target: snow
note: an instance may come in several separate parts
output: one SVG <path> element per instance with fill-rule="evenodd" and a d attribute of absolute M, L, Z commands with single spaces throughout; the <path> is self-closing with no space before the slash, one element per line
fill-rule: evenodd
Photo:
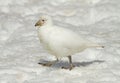
<path fill-rule="evenodd" d="M 120 0 L 19 0 L 21 1 L 15 0 L 0 0 L 0 83 L 119 83 L 120 81 L 120 38 L 120 9 Z M 88 49 L 81 53 L 79 53 L 73 56 L 73 63 L 78 66 L 70 71 L 59 68 L 64 65 L 68 65 L 67 61 L 68 62 L 67 58 L 62 58 L 60 62 L 56 63 L 53 67 L 44 67 L 37 64 L 40 61 L 44 60 L 51 61 L 55 59 L 55 58 L 46 52 L 42 47 L 40 43 L 38 38 L 36 29 L 34 25 L 38 19 L 42 14 L 47 14 L 53 17 L 55 25 L 64 26 L 73 30 L 87 38 L 92 41 L 98 42 L 99 43 L 105 45 L 105 49 L 99 49 L 91 48 L 93 49 Z"/>

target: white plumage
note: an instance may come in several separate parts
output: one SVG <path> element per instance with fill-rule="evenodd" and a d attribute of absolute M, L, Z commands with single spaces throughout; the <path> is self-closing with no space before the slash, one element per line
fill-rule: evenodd
<path fill-rule="evenodd" d="M 39 26 L 38 28 L 38 32 L 39 38 L 42 44 L 47 51 L 58 58 L 60 57 L 64 57 L 68 56 L 71 63 L 72 63 L 71 60 L 71 55 L 74 55 L 76 53 L 81 52 L 88 48 L 93 47 L 104 47 L 97 44 L 87 40 L 88 39 L 83 38 L 78 34 L 71 30 L 61 27 L 53 25 L 51 17 L 47 16 L 42 16 L 39 21 L 35 24 L 35 26 Z M 74 66 L 70 66 L 69 69 L 72 69 L 73 67 Z"/>

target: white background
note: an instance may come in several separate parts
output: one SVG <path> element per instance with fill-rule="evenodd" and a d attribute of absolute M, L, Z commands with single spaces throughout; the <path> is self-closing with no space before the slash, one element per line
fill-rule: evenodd
<path fill-rule="evenodd" d="M 120 0 L 0 0 L 0 83 L 120 83 Z M 52 16 L 55 25 L 64 26 L 62 27 L 68 28 L 75 31 L 90 40 L 103 45 L 106 47 L 103 49 L 95 49 L 97 48 L 88 49 L 81 53 L 79 53 L 73 56 L 73 61 L 76 66 L 72 71 L 61 69 L 61 65 L 62 66 L 68 65 L 68 58 L 62 58 L 60 62 L 51 67 L 45 67 L 38 65 L 38 62 L 45 60 L 50 61 L 54 60 L 54 57 L 47 53 L 42 47 L 37 36 L 37 32 L 34 26 L 36 22 L 42 14 L 47 14 Z"/>

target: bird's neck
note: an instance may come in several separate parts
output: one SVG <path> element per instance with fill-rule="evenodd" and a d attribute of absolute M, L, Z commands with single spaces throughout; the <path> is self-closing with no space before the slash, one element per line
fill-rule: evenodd
<path fill-rule="evenodd" d="M 43 28 L 50 28 L 52 25 L 52 23 L 47 23 L 42 26 L 40 27 Z"/>
<path fill-rule="evenodd" d="M 43 26 L 39 27 L 39 30 L 43 30 L 49 28 L 51 28 L 53 25 L 51 21 L 49 22 L 44 24 Z"/>
<path fill-rule="evenodd" d="M 50 29 L 52 26 L 52 25 L 47 24 L 45 25 L 44 25 L 38 28 L 40 30 L 38 31 L 42 31 Z"/>

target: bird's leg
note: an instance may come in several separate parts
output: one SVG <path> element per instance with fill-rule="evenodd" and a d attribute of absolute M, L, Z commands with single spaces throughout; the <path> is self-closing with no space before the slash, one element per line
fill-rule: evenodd
<path fill-rule="evenodd" d="M 49 67 L 53 65 L 57 62 L 59 61 L 57 57 L 57 59 L 53 61 L 48 61 L 47 63 L 43 63 L 39 62 L 38 64 L 42 65 L 43 66 L 48 66 Z"/>
<path fill-rule="evenodd" d="M 67 69 L 71 70 L 75 67 L 72 62 L 72 57 L 70 56 L 68 56 L 69 61 L 70 65 L 69 67 L 62 67 L 62 69 Z"/>

